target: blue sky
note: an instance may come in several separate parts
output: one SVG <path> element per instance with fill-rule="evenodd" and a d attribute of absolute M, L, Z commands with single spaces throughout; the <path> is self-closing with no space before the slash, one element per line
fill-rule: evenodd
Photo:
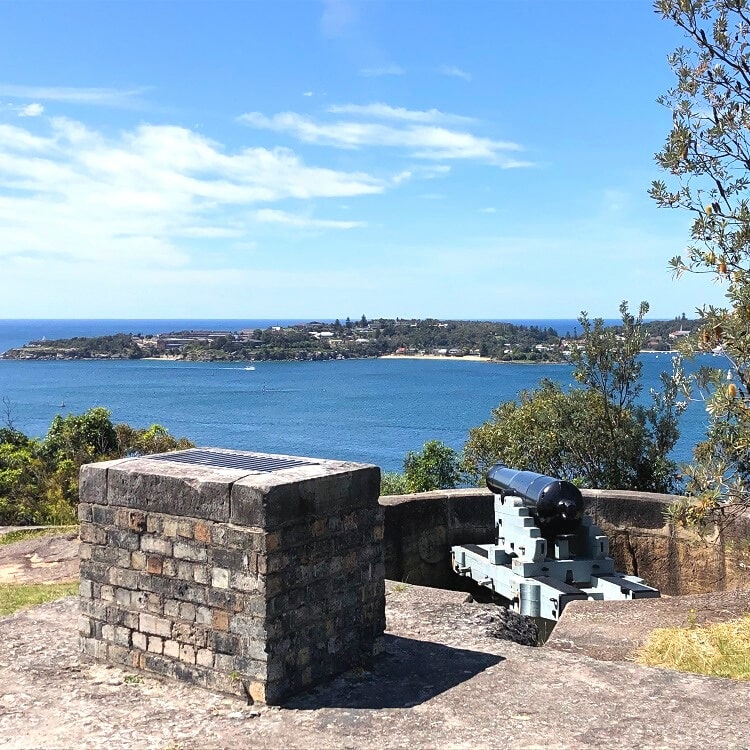
<path fill-rule="evenodd" d="M 82 2 L 0 1 L 0 317 L 302 317 L 569 318 L 585 309 L 592 315 L 615 318 L 620 300 L 651 302 L 651 317 L 691 316 L 698 305 L 722 301 L 723 290 L 705 276 L 672 280 L 666 264 L 688 241 L 689 215 L 656 209 L 646 194 L 650 181 L 662 177 L 652 159 L 669 130 L 671 115 L 654 101 L 673 83 L 666 57 L 683 39 L 642 0 L 353 1 L 342 0 Z"/>

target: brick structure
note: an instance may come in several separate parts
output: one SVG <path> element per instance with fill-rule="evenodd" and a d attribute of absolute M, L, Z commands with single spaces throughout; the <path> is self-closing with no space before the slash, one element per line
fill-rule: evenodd
<path fill-rule="evenodd" d="M 378 651 L 384 628 L 383 512 L 378 504 L 379 468 L 360 464 L 207 449 L 196 449 L 154 457 L 131 458 L 87 465 L 81 469 L 79 518 L 81 522 L 81 653 L 105 662 L 139 669 L 270 704 L 355 666 L 367 666 Z"/>

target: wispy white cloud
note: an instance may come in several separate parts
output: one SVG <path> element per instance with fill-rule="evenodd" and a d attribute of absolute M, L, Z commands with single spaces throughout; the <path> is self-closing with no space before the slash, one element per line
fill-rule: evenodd
<path fill-rule="evenodd" d="M 394 64 L 389 64 L 387 65 L 368 67 L 360 69 L 360 75 L 367 77 L 400 76 L 405 75 L 405 71 L 401 66 Z"/>
<path fill-rule="evenodd" d="M 373 122 L 346 121 L 342 120 L 330 123 L 319 122 L 294 112 L 280 113 L 269 117 L 257 111 L 241 115 L 240 120 L 253 127 L 286 133 L 304 142 L 332 146 L 345 149 L 358 149 L 369 146 L 398 148 L 406 150 L 414 157 L 433 160 L 470 159 L 492 164 L 503 168 L 530 167 L 530 162 L 509 155 L 523 150 L 519 144 L 478 136 L 468 131 L 409 122 L 396 126 Z"/>
<path fill-rule="evenodd" d="M 44 111 L 43 105 L 37 102 L 36 102 L 23 106 L 18 109 L 18 117 L 36 117 L 41 115 Z"/>
<path fill-rule="evenodd" d="M 142 88 L 128 89 L 70 87 L 57 87 L 29 86 L 0 83 L 0 96 L 18 99 L 26 99 L 63 102 L 68 103 L 130 109 L 140 107 L 142 103 L 139 98 L 148 89 Z"/>
<path fill-rule="evenodd" d="M 479 212 L 489 214 L 493 214 L 497 212 L 497 209 L 493 207 L 487 207 L 479 209 Z"/>
<path fill-rule="evenodd" d="M 258 222 L 281 224 L 298 228 L 350 229 L 367 226 L 365 222 L 316 219 L 311 217 L 298 215 L 279 210 L 271 209 L 260 209 L 255 214 L 255 218 Z"/>
<path fill-rule="evenodd" d="M 472 76 L 468 73 L 461 69 L 455 66 L 449 65 L 444 65 L 440 67 L 440 74 L 451 77 L 456 77 L 460 78 L 469 82 L 472 80 Z"/>
<path fill-rule="evenodd" d="M 358 221 L 342 222 L 300 217 L 277 211 L 257 212 L 257 206 L 289 199 L 351 198 L 383 192 L 391 183 L 362 172 L 346 172 L 307 165 L 289 149 L 246 148 L 233 151 L 189 129 L 173 126 L 144 125 L 111 138 L 70 119 L 49 119 L 44 134 L 0 123 L 0 259 L 18 264 L 36 264 L 40 258 L 53 257 L 73 263 L 96 263 L 100 272 L 134 263 L 145 269 L 192 267 L 195 245 L 231 239 L 241 242 L 254 242 L 258 224 L 272 222 L 321 229 L 345 229 L 362 225 Z"/>
<path fill-rule="evenodd" d="M 311 97 L 314 95 L 312 91 L 306 91 L 301 94 L 305 97 Z"/>
<path fill-rule="evenodd" d="M 462 122 L 467 123 L 476 122 L 473 118 L 442 112 L 436 109 L 422 110 L 411 110 L 401 107 L 395 107 L 382 103 L 374 103 L 366 105 L 347 104 L 343 105 L 331 105 L 325 109 L 330 113 L 351 115 L 362 117 L 370 117 L 408 122 L 427 123 Z"/>

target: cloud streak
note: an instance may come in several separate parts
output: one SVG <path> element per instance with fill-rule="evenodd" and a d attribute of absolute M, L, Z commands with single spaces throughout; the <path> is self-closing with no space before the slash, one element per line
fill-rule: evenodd
<path fill-rule="evenodd" d="M 269 117 L 259 112 L 246 113 L 240 117 L 240 121 L 252 127 L 287 134 L 303 142 L 351 150 L 369 147 L 385 147 L 405 150 L 412 157 L 430 160 L 474 160 L 505 168 L 531 167 L 531 163 L 514 156 L 524 149 L 517 143 L 497 140 L 477 135 L 465 129 L 450 128 L 431 123 L 450 117 L 436 110 L 410 111 L 381 104 L 365 105 L 335 105 L 331 111 L 336 114 L 365 115 L 399 121 L 395 124 L 350 119 L 331 122 L 321 122 L 295 112 L 284 112 Z"/>
<path fill-rule="evenodd" d="M 440 73 L 445 76 L 454 77 L 460 78 L 468 82 L 472 81 L 472 77 L 470 74 L 455 66 L 449 65 L 444 65 L 440 67 Z"/>
<path fill-rule="evenodd" d="M 55 87 L 29 86 L 0 83 L 0 96 L 17 99 L 26 99 L 62 102 L 67 103 L 127 109 L 141 108 L 142 104 L 139 97 L 148 90 L 144 88 L 126 89 L 71 87 Z"/>
<path fill-rule="evenodd" d="M 437 109 L 421 110 L 411 110 L 401 107 L 395 107 L 382 103 L 374 103 L 366 105 L 349 104 L 328 106 L 326 111 L 330 113 L 349 115 L 356 117 L 383 119 L 417 123 L 469 123 L 476 122 L 473 118 L 441 112 Z"/>

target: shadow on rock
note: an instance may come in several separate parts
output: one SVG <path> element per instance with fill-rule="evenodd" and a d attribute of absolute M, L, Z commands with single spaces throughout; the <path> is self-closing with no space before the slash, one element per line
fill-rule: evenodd
<path fill-rule="evenodd" d="M 331 707 L 372 709 L 387 708 L 408 708 L 421 704 L 469 679 L 504 660 L 501 656 L 463 649 L 386 634 L 384 653 L 378 658 L 372 671 L 354 670 L 304 694 L 293 698 L 284 704 L 285 708 L 308 710 Z"/>

